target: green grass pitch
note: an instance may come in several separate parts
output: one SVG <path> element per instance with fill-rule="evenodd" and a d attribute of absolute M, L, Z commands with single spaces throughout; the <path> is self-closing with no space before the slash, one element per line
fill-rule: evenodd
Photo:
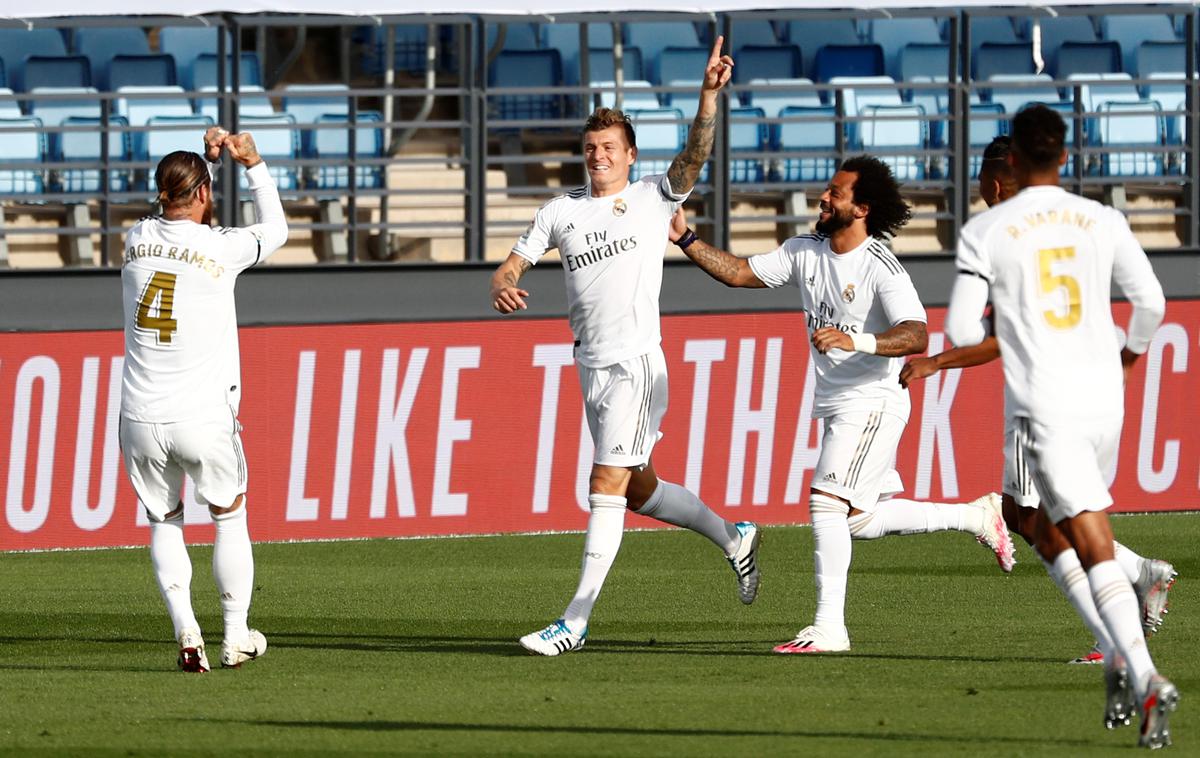
<path fill-rule="evenodd" d="M 831 657 L 776 656 L 769 650 L 810 621 L 814 600 L 810 528 L 766 527 L 762 551 L 763 590 L 753 607 L 737 602 L 733 575 L 716 549 L 697 535 L 675 531 L 629 533 L 594 615 L 587 648 L 559 658 L 530 657 L 515 638 L 554 619 L 575 587 L 582 535 L 256 545 L 257 588 L 251 621 L 269 637 L 269 654 L 242 669 L 187 676 L 176 671 L 170 625 L 155 587 L 146 549 L 0 555 L 0 751 L 13 754 L 220 755 L 401 753 L 607 755 L 1128 755 L 1136 741 L 1136 726 L 1108 733 L 1101 725 L 1103 690 L 1100 667 L 1065 665 L 1092 642 L 1023 543 L 1013 575 L 1002 576 L 990 555 L 964 534 L 944 534 L 856 543 L 847 610 L 854 650 Z M 1193 587 L 1200 574 L 1200 515 L 1159 515 L 1114 518 L 1118 538 L 1141 553 L 1171 559 L 1181 573 L 1164 628 L 1150 643 L 1159 667 L 1179 685 L 1184 699 L 1172 722 L 1176 755 L 1200 755 L 1200 654 Z M 208 567 L 212 550 L 193 547 L 195 604 L 215 663 L 219 654 L 219 608 Z"/>

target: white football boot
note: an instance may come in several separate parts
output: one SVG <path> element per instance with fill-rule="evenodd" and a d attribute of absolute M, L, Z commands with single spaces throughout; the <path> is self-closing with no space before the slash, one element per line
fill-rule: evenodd
<path fill-rule="evenodd" d="M 1127 667 L 1123 662 L 1110 667 L 1106 661 L 1104 675 L 1106 689 L 1106 704 L 1103 719 L 1106 728 L 1112 729 L 1130 724 L 1133 713 L 1137 706 L 1137 700 Z"/>
<path fill-rule="evenodd" d="M 580 634 L 573 633 L 567 626 L 564 620 L 560 618 L 545 628 L 521 637 L 519 641 L 522 646 L 531 652 L 547 656 L 554 656 L 581 649 L 585 644 L 588 631 L 586 627 Z"/>
<path fill-rule="evenodd" d="M 1160 675 L 1156 674 L 1151 677 L 1147 693 L 1141 703 L 1141 729 L 1138 746 L 1156 749 L 1172 745 L 1169 729 L 1169 714 L 1177 709 L 1180 696 L 1176 687 L 1168 680 Z"/>
<path fill-rule="evenodd" d="M 760 581 L 760 574 L 757 564 L 757 554 L 761 539 L 761 533 L 756 524 L 749 522 L 739 522 L 734 526 L 742 537 L 734 554 L 726 557 L 737 578 L 739 598 L 744 605 L 753 603 L 758 593 Z"/>
<path fill-rule="evenodd" d="M 267 647 L 267 642 L 264 635 L 256 629 L 249 629 L 246 636 L 240 640 L 224 640 L 222 644 L 221 659 L 221 666 L 227 668 L 238 668 L 245 662 L 252 661 L 266 653 Z"/>
<path fill-rule="evenodd" d="M 1144 559 L 1140 568 L 1138 579 L 1133 583 L 1133 587 L 1140 602 L 1144 635 L 1148 638 L 1157 631 L 1163 622 L 1168 606 L 1168 595 L 1177 575 L 1173 565 L 1165 561 L 1153 559 Z"/>
<path fill-rule="evenodd" d="M 192 673 L 204 673 L 210 671 L 210 666 L 206 655 L 204 642 L 199 630 L 189 628 L 182 631 L 178 637 L 179 649 L 177 663 L 180 670 Z"/>
<path fill-rule="evenodd" d="M 985 511 L 984 531 L 976 536 L 977 541 L 993 552 L 1000 567 L 1005 573 L 1010 573 L 1015 565 L 1014 546 L 1003 518 L 1000 495 L 996 493 L 989 494 L 970 502 L 968 506 L 982 507 Z"/>
<path fill-rule="evenodd" d="M 807 654 L 844 652 L 850 650 L 850 642 L 848 636 L 843 636 L 839 638 L 832 636 L 815 626 L 808 626 L 799 632 L 793 640 L 779 645 L 773 648 L 773 652 L 783 654 Z"/>

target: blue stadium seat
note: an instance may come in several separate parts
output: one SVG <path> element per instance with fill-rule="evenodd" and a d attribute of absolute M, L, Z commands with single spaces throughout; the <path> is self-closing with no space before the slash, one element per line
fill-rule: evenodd
<path fill-rule="evenodd" d="M 625 80 L 623 84 L 621 109 L 624 111 L 652 109 L 660 107 L 658 98 L 651 89 L 653 85 L 649 82 L 644 80 Z M 599 92 L 601 106 L 611 108 L 616 107 L 616 81 L 590 81 L 591 90 Z"/>
<path fill-rule="evenodd" d="M 898 181 L 909 181 L 925 179 L 925 157 L 919 155 L 905 155 L 889 154 L 889 148 L 907 150 L 925 150 L 926 144 L 925 111 L 920 105 L 906 104 L 887 105 L 864 105 L 860 113 L 864 120 L 858 124 L 859 141 L 863 150 L 877 156 L 891 167 L 893 174 Z"/>
<path fill-rule="evenodd" d="M 818 50 L 813 66 L 809 71 L 811 78 L 819 82 L 827 82 L 836 77 L 859 77 L 884 75 L 883 49 L 877 44 L 861 44 L 859 45 L 825 45 Z"/>
<path fill-rule="evenodd" d="M 880 105 L 889 106 L 901 106 L 902 99 L 893 79 L 888 76 L 870 76 L 866 77 L 835 77 L 828 82 L 838 87 L 842 95 L 843 114 L 846 118 L 846 132 L 850 146 L 856 148 L 861 145 L 860 132 L 860 124 L 856 119 L 861 116 L 867 107 Z"/>
<path fill-rule="evenodd" d="M 355 131 L 355 156 L 360 159 L 376 159 L 384 157 L 384 146 L 382 129 L 373 125 L 383 121 L 379 113 L 367 111 L 358 114 L 359 125 Z M 349 143 L 350 128 L 340 129 L 316 129 L 314 139 L 315 155 L 319 158 L 348 160 L 350 154 Z M 316 185 L 318 189 L 345 189 L 350 187 L 350 171 L 348 165 L 322 166 L 318 168 Z M 380 165 L 357 166 L 356 178 L 357 188 L 376 189 L 384 186 L 384 168 Z M 342 124 L 348 125 L 348 120 L 335 116 L 322 116 L 317 125 Z"/>
<path fill-rule="evenodd" d="M 84 27 L 74 30 L 74 44 L 76 53 L 84 56 L 89 60 L 91 71 L 91 80 L 101 89 L 110 90 L 116 88 L 109 85 L 109 63 L 116 55 L 149 55 L 151 51 L 146 35 L 140 28 L 128 27 Z"/>
<path fill-rule="evenodd" d="M 981 47 L 986 44 L 1014 44 L 1020 42 L 1022 38 L 1018 32 L 1013 18 L 1005 16 L 989 16 L 979 15 L 970 17 L 969 31 L 973 58 L 977 55 Z"/>
<path fill-rule="evenodd" d="M 832 106 L 809 107 L 786 107 L 780 114 L 780 118 L 786 119 L 773 130 L 773 145 L 781 152 L 802 154 L 780 158 L 777 180 L 784 182 L 826 182 L 834 175 L 836 163 L 836 112 Z"/>
<path fill-rule="evenodd" d="M 502 50 L 535 50 L 540 48 L 538 31 L 532 23 L 516 22 L 509 22 L 505 23 L 486 23 L 486 47 L 490 51 L 495 44 L 499 36 L 501 26 L 505 26 L 505 37 Z"/>
<path fill-rule="evenodd" d="M 983 43 L 973 57 L 974 74 L 973 79 L 978 82 L 984 82 L 997 75 L 1010 75 L 1035 74 L 1035 68 L 1030 45 L 1026 43 Z"/>
<path fill-rule="evenodd" d="M 1181 72 L 1176 73 L 1159 73 L 1150 75 L 1151 82 L 1146 88 L 1146 98 L 1158 102 L 1165 122 L 1165 138 L 1167 143 L 1174 145 L 1182 144 L 1184 136 L 1186 105 L 1186 75 Z"/>
<path fill-rule="evenodd" d="M 1101 42 L 1065 42 L 1059 48 L 1055 78 L 1059 80 L 1066 79 L 1076 74 L 1098 74 L 1117 73 L 1122 71 L 1122 56 L 1119 43 L 1111 41 Z"/>
<path fill-rule="evenodd" d="M 767 145 L 768 129 L 762 120 L 765 116 L 762 109 L 754 107 L 730 108 L 729 132 L 730 148 L 733 156 L 730 165 L 730 180 L 735 183 L 755 183 L 762 182 L 764 178 L 763 161 L 761 157 L 737 157 L 738 153 L 762 153 Z"/>
<path fill-rule="evenodd" d="M 589 48 L 588 57 L 589 79 L 593 81 L 615 81 L 615 62 L 612 48 Z M 625 80 L 647 80 L 644 70 L 641 52 L 637 47 L 622 47 L 622 68 Z M 575 80 L 566 80 L 566 84 L 576 84 L 582 67 L 580 62 L 576 59 L 573 73 Z"/>
<path fill-rule="evenodd" d="M 99 129 L 101 122 L 98 117 L 70 116 L 62 121 L 61 126 L 67 129 L 61 133 L 57 141 L 58 146 L 54 158 L 66 162 L 101 161 L 102 136 Z M 58 170 L 58 185 L 63 192 L 99 192 L 101 188 L 101 171 L 97 169 L 71 168 Z M 108 148 L 110 162 L 125 162 L 131 159 L 128 134 L 110 128 Z M 122 169 L 110 169 L 109 186 L 111 191 L 122 192 L 129 188 L 129 172 Z M 110 116 L 110 127 L 127 125 L 125 119 L 119 116 Z"/>
<path fill-rule="evenodd" d="M 348 88 L 343 84 L 321 84 L 319 85 L 289 85 L 285 88 L 286 94 L 283 100 L 283 107 L 285 112 L 292 115 L 296 123 L 302 127 L 315 123 L 323 116 L 336 116 L 346 119 L 349 113 Z M 302 129 L 301 155 L 307 157 L 314 155 L 313 134 L 312 129 Z"/>
<path fill-rule="evenodd" d="M 665 93 L 666 107 L 678 109 L 689 124 L 694 119 L 698 109 L 698 94 L 701 83 L 701 79 L 677 79 L 666 82 L 666 86 L 677 90 Z"/>
<path fill-rule="evenodd" d="M 982 161 L 982 150 L 997 136 L 1006 133 L 1008 121 L 1003 106 L 996 103 L 971 103 L 968 131 L 970 152 L 970 178 L 977 179 Z"/>
<path fill-rule="evenodd" d="M 117 113 L 127 121 L 129 126 L 134 128 L 147 126 L 152 118 L 157 117 L 184 119 L 196 116 L 190 102 L 183 94 L 183 90 L 180 86 L 168 87 L 142 87 L 130 86 L 117 91 L 124 96 L 117 99 Z M 136 131 L 131 133 L 130 146 L 132 156 L 138 160 L 145 160 L 148 154 L 148 131 Z M 199 145 L 198 141 L 191 149 L 195 150 Z"/>
<path fill-rule="evenodd" d="M 885 71 L 896 79 L 902 79 L 901 66 L 901 51 L 909 44 L 929 44 L 936 45 L 942 43 L 941 22 L 933 18 L 905 18 L 877 19 L 870 22 L 870 32 L 867 38 L 883 48 L 885 59 Z"/>
<path fill-rule="evenodd" d="M 216 54 L 200 54 L 190 69 L 190 75 L 180 83 L 190 91 L 199 91 L 206 87 L 216 87 L 218 83 L 218 63 Z M 250 52 L 243 52 L 240 59 L 239 76 L 241 85 L 263 85 L 260 61 L 256 53 Z M 226 86 L 232 86 L 232 56 L 226 66 Z"/>
<path fill-rule="evenodd" d="M 75 117 L 94 120 L 98 123 L 101 113 L 97 89 L 90 87 L 68 88 L 51 88 L 39 87 L 30 92 L 30 95 L 79 96 L 71 99 L 44 99 L 40 98 L 29 101 L 30 115 L 40 120 L 47 130 L 45 141 L 48 155 L 53 159 L 61 153 L 60 144 L 60 134 L 52 130 L 60 126 L 68 118 Z"/>
<path fill-rule="evenodd" d="M 30 168 L 4 169 L 0 171 L 0 194 L 22 194 L 37 195 L 43 192 L 44 182 L 40 168 L 44 153 L 44 144 L 42 136 L 37 130 L 42 126 L 37 118 L 18 118 L 16 119 L 0 119 L 0 155 L 6 163 L 30 164 Z"/>
<path fill-rule="evenodd" d="M 8 88 L 8 83 L 7 76 L 3 60 L 3 58 L 0 58 L 0 88 Z"/>
<path fill-rule="evenodd" d="M 269 97 L 264 94 L 262 87 L 254 85 L 243 85 L 240 89 L 241 96 L 238 101 L 238 115 L 240 120 L 248 116 L 252 117 L 273 116 L 276 112 Z M 196 102 L 196 108 L 197 112 L 210 118 L 216 123 L 219 121 L 218 116 L 219 111 L 216 86 L 202 88 L 200 92 L 211 96 L 198 98 Z"/>
<path fill-rule="evenodd" d="M 662 82 L 677 77 L 660 75 L 660 55 L 665 48 L 686 48 L 703 46 L 695 27 L 691 22 L 630 22 L 625 25 L 626 44 L 640 49 L 652 81 Z M 687 76 L 697 78 L 703 75 L 703 64 L 700 69 L 687 72 Z M 706 63 L 709 48 L 704 48 Z"/>
<path fill-rule="evenodd" d="M 1095 111 L 1103 102 L 1135 102 L 1142 99 L 1136 86 L 1132 84 L 1130 74 L 1118 72 L 1105 74 L 1075 74 L 1067 79 L 1074 85 L 1079 87 L 1082 105 L 1085 111 Z M 1073 92 L 1068 89 L 1067 102 L 1073 101 Z"/>
<path fill-rule="evenodd" d="M 1098 39 L 1094 25 L 1089 17 L 1060 15 L 1056 17 L 1045 17 L 1038 19 L 1041 27 L 1041 45 L 1046 71 L 1057 71 L 1057 55 L 1062 45 L 1067 42 L 1096 42 Z M 1033 19 L 1029 19 L 1027 23 L 1030 31 L 1026 36 L 1031 36 Z"/>
<path fill-rule="evenodd" d="M 22 79 L 18 89 L 29 91 L 37 88 L 52 87 L 86 87 L 92 85 L 90 67 L 86 58 L 82 56 L 30 56 L 25 60 Z"/>
<path fill-rule="evenodd" d="M 24 117 L 18 102 L 14 97 L 12 89 L 5 87 L 0 87 L 0 119 L 7 119 L 20 118 Z"/>
<path fill-rule="evenodd" d="M 853 19 L 802 19 L 789 22 L 787 28 L 787 41 L 799 47 L 803 57 L 801 72 L 810 78 L 814 78 L 814 64 L 819 49 L 826 45 L 856 45 L 863 42 Z"/>
<path fill-rule="evenodd" d="M 680 123 L 684 115 L 674 108 L 659 108 L 655 109 L 636 110 L 629 112 L 637 137 L 639 156 L 631 170 L 631 181 L 643 176 L 665 173 L 674 157 L 684 145 L 684 125 Z"/>
<path fill-rule="evenodd" d="M 192 26 L 186 27 L 171 26 L 162 28 L 159 32 L 159 52 L 172 55 L 176 64 L 176 81 L 187 88 L 191 88 L 191 73 L 192 67 L 198 57 L 203 54 L 217 55 L 219 29 L 211 26 Z M 233 40 L 227 33 L 226 52 L 231 55 L 233 50 Z"/>
<path fill-rule="evenodd" d="M 1052 78 L 1047 74 L 1030 74 L 1026 75 L 993 75 L 988 82 L 988 93 L 990 102 L 1000 104 L 1011 117 L 1027 104 L 1036 102 L 1050 104 L 1062 101 L 1057 88 L 1052 83 Z"/>
<path fill-rule="evenodd" d="M 1129 102 L 1111 102 L 1102 104 L 1097 119 L 1097 144 L 1103 147 L 1126 147 L 1143 149 L 1108 153 L 1102 156 L 1103 173 L 1107 176 L 1154 176 L 1164 174 L 1163 154 L 1145 149 L 1162 146 L 1162 121 L 1157 102 L 1152 101 Z"/>
<path fill-rule="evenodd" d="M 734 82 L 740 84 L 747 82 L 752 78 L 784 79 L 800 77 L 801 73 L 801 58 L 799 49 L 793 44 L 768 46 L 746 45 L 737 50 L 733 75 Z"/>
<path fill-rule="evenodd" d="M 657 78 L 652 77 L 652 81 L 663 84 L 676 80 L 694 80 L 699 81 L 703 76 L 706 69 L 710 50 L 700 46 L 686 47 L 677 47 L 671 46 L 661 49 L 658 58 L 658 66 L 655 72 Z"/>
<path fill-rule="evenodd" d="M 498 55 L 491 65 L 489 73 L 489 86 L 498 88 L 511 87 L 556 87 L 562 84 L 561 60 L 557 50 L 505 50 Z M 532 119 L 560 119 L 564 112 L 564 98 L 558 94 L 529 93 L 493 96 L 490 100 L 492 117 L 503 120 Z"/>
<path fill-rule="evenodd" d="M 900 50 L 898 71 L 895 75 L 899 81 L 912 81 L 916 77 L 947 78 L 949 74 L 950 53 L 948 44 L 942 43 L 910 43 Z"/>
<path fill-rule="evenodd" d="M 239 128 L 252 133 L 257 147 L 280 191 L 286 192 L 298 189 L 298 171 L 294 164 L 299 155 L 300 143 L 300 132 L 296 128 L 296 121 L 289 113 L 239 116 Z M 239 176 L 240 187 L 244 190 L 249 188 L 244 171 L 240 171 Z M 348 174 L 347 167 L 340 167 L 341 173 Z M 339 169 L 322 167 L 321 171 Z"/>
<path fill-rule="evenodd" d="M 566 84 L 576 84 L 580 82 L 580 25 L 572 23 L 541 24 L 541 48 L 558 50 L 562 60 L 564 80 Z M 588 23 L 587 30 L 590 67 L 596 66 L 594 50 L 612 51 L 614 43 L 611 24 L 598 22 Z M 610 76 L 599 76 L 597 69 L 593 68 L 589 72 L 589 77 L 595 79 L 614 78 Z M 645 78 L 639 51 L 639 69 L 637 79 Z M 609 51 L 610 68 L 612 57 Z"/>
<path fill-rule="evenodd" d="M 1113 14 L 1104 16 L 1101 20 L 1101 38 L 1119 43 L 1124 53 L 1124 70 L 1133 73 L 1137 71 L 1137 49 L 1143 42 L 1174 42 L 1179 40 L 1169 16 L 1164 14 L 1130 15 Z"/>
<path fill-rule="evenodd" d="M 146 123 L 155 129 L 147 133 L 145 144 L 150 167 L 147 177 L 147 189 L 152 192 L 158 192 L 154 179 L 155 168 L 166 155 L 179 150 L 197 152 L 202 143 L 204 132 L 214 123 L 206 117 L 195 115 L 186 116 L 152 116 Z"/>
<path fill-rule="evenodd" d="M 129 86 L 172 86 L 177 84 L 175 63 L 171 55 L 116 55 L 111 59 L 107 71 L 108 78 L 102 86 L 113 91 Z"/>
<path fill-rule="evenodd" d="M 0 30 L 0 58 L 3 62 L 9 87 L 16 90 L 27 89 L 23 85 L 24 60 L 31 56 L 67 56 L 67 50 L 62 36 L 57 30 L 49 28 L 25 29 L 5 28 Z"/>
<path fill-rule="evenodd" d="M 739 49 L 746 46 L 772 46 L 780 44 L 781 42 L 772 23 L 767 20 L 733 20 L 730 38 L 727 43 Z"/>
<path fill-rule="evenodd" d="M 1186 60 L 1187 47 L 1185 42 L 1144 42 L 1137 48 L 1135 67 L 1133 71 L 1138 78 L 1149 78 L 1156 74 L 1182 75 L 1187 71 Z"/>
<path fill-rule="evenodd" d="M 822 104 L 819 92 L 814 89 L 805 89 L 813 86 L 813 82 L 806 78 L 797 78 L 793 79 L 751 79 L 750 84 L 750 105 L 762 109 L 768 118 L 777 118 L 784 108 L 791 106 L 808 107 L 820 107 Z M 799 89 L 793 91 L 782 88 L 793 86 Z"/>
<path fill-rule="evenodd" d="M 909 103 L 920 106 L 927 117 L 926 123 L 927 137 L 930 147 L 942 147 L 947 144 L 946 131 L 947 118 L 949 111 L 948 77 L 944 75 L 938 77 L 916 76 L 910 83 L 914 85 L 935 85 L 927 87 L 915 87 L 908 91 L 906 99 Z M 971 93 L 971 102 L 979 102 L 978 93 Z"/>

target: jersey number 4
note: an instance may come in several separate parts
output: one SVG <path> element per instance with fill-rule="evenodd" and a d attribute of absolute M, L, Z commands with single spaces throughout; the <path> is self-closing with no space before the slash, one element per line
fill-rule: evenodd
<path fill-rule="evenodd" d="M 1079 280 L 1069 275 L 1053 273 L 1053 266 L 1056 262 L 1073 260 L 1076 256 L 1075 247 L 1039 249 L 1040 286 L 1043 295 L 1051 295 L 1065 289 L 1067 309 L 1065 315 L 1060 308 L 1044 310 L 1043 315 L 1046 321 L 1052 328 L 1066 330 L 1074 328 L 1082 319 L 1081 292 Z"/>
<path fill-rule="evenodd" d="M 139 329 L 157 333 L 158 344 L 170 344 L 177 329 L 177 320 L 172 318 L 176 279 L 176 274 L 156 272 L 147 283 L 137 306 L 136 325 Z"/>

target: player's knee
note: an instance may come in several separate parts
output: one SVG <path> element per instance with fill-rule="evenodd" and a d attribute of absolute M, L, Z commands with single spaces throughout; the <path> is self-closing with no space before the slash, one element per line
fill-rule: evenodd
<path fill-rule="evenodd" d="M 884 536 L 882 524 L 876 522 L 874 513 L 860 511 L 848 517 L 848 523 L 852 539 L 868 540 L 880 538 Z"/>
<path fill-rule="evenodd" d="M 630 482 L 626 492 L 626 498 L 629 509 L 634 511 L 653 510 L 655 505 L 662 499 L 662 486 L 660 481 L 656 478 L 650 481 L 643 481 L 635 477 Z"/>
<path fill-rule="evenodd" d="M 209 504 L 210 516 L 215 520 L 234 518 L 239 516 L 245 512 L 244 508 L 245 498 L 244 494 L 239 494 L 230 506 L 225 507 Z"/>
<path fill-rule="evenodd" d="M 176 508 L 160 517 L 148 508 L 144 508 L 148 518 L 153 523 L 179 523 L 183 521 L 184 515 L 184 506 L 182 502 L 179 502 Z"/>
<path fill-rule="evenodd" d="M 810 495 L 810 513 L 814 514 L 823 513 L 835 514 L 845 516 L 849 514 L 850 508 L 849 503 L 843 499 L 826 493 L 813 490 Z"/>

